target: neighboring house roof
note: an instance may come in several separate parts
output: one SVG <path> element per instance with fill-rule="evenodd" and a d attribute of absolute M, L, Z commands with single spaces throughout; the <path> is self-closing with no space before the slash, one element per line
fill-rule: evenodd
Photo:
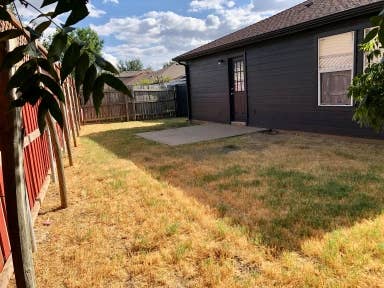
<path fill-rule="evenodd" d="M 170 80 L 174 80 L 179 79 L 185 77 L 186 73 L 185 72 L 185 68 L 184 66 L 177 63 L 173 63 L 173 64 L 167 67 L 162 69 L 155 72 L 153 76 L 156 77 L 157 77 Z"/>
<path fill-rule="evenodd" d="M 151 76 L 153 72 L 148 70 L 144 70 L 140 71 L 127 71 L 120 73 L 119 78 L 123 81 L 125 85 L 134 85 L 141 81 L 141 80 L 146 79 L 146 78 Z"/>
<path fill-rule="evenodd" d="M 179 79 L 184 78 L 186 74 L 185 72 L 185 68 L 184 66 L 177 63 L 175 63 L 165 68 L 155 71 L 140 71 L 143 73 L 138 73 L 138 74 L 131 77 L 122 78 L 125 76 L 120 75 L 119 78 L 121 78 L 126 85 L 136 85 L 145 80 L 153 81 L 158 79 L 161 80 L 171 81 Z M 130 80 L 125 80 L 125 79 L 129 79 Z"/>
<path fill-rule="evenodd" d="M 137 76 L 141 74 L 146 71 L 123 71 L 125 72 L 121 72 L 119 75 L 120 78 L 129 78 Z"/>
<path fill-rule="evenodd" d="M 291 8 L 281 12 L 271 17 L 202 46 L 177 57 L 173 60 L 180 61 L 188 60 L 228 49 L 238 47 L 255 41 L 259 41 L 312 28 L 316 26 L 334 21 L 341 20 L 345 17 L 351 17 L 365 12 L 371 13 L 383 8 L 384 0 L 308 0 Z"/>
<path fill-rule="evenodd" d="M 171 82 L 175 80 L 175 84 L 180 82 L 177 80 L 180 80 L 186 77 L 185 68 L 184 66 L 177 63 L 175 63 L 165 68 L 161 69 L 157 71 L 144 70 L 140 71 L 126 71 L 119 74 L 119 79 L 123 81 L 125 85 L 130 86 L 138 85 L 141 82 L 145 80 L 150 80 L 148 81 L 159 79 L 164 79 Z M 115 89 L 113 89 L 106 85 L 105 88 L 106 91 L 111 91 Z"/>

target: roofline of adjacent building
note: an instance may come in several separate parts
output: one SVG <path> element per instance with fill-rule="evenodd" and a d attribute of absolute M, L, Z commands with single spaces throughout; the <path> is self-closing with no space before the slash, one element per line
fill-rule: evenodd
<path fill-rule="evenodd" d="M 178 62 L 192 60 L 201 57 L 206 56 L 231 49 L 241 48 L 247 45 L 288 35 L 323 26 L 327 24 L 349 19 L 358 16 L 362 16 L 382 11 L 383 7 L 384 1 L 374 3 L 344 11 L 308 21 L 295 25 L 287 27 L 270 32 L 240 40 L 216 47 L 198 52 L 193 53 L 192 51 L 176 57 L 171 60 Z"/>

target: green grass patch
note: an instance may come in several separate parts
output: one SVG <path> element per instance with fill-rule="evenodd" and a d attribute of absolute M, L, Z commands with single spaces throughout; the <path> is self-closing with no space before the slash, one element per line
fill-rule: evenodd
<path fill-rule="evenodd" d="M 349 185 L 341 183 L 337 181 L 333 180 L 332 180 L 322 184 L 314 185 L 308 188 L 308 193 L 313 193 L 319 197 L 330 197 L 336 199 L 341 199 L 346 197 L 350 195 L 353 190 L 353 187 Z"/>
<path fill-rule="evenodd" d="M 220 183 L 217 185 L 218 189 L 222 191 L 227 190 L 239 189 L 243 187 L 246 188 L 258 187 L 261 185 L 261 181 L 259 179 L 249 180 L 243 180 L 245 181 L 238 179 L 233 179 L 229 182 L 224 183 Z"/>
<path fill-rule="evenodd" d="M 213 174 L 207 174 L 201 177 L 200 180 L 201 184 L 214 182 L 222 179 L 225 178 L 233 177 L 248 173 L 249 171 L 243 167 L 242 167 L 238 165 L 235 165 Z"/>

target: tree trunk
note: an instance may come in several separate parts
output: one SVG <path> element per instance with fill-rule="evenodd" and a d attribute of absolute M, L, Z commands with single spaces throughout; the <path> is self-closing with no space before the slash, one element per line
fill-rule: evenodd
<path fill-rule="evenodd" d="M 23 135 L 21 127 L 21 114 L 19 107 L 8 112 L 8 121 L 3 124 L 11 128 L 6 135 L 1 149 L 2 153 L 3 172 L 7 213 L 8 228 L 11 246 L 14 269 L 17 287 L 25 288 L 32 288 L 36 287 L 34 266 L 33 262 L 31 242 L 31 232 L 28 223 L 28 215 L 25 198 L 26 194 L 25 180 L 23 176 Z"/>
<path fill-rule="evenodd" d="M 57 170 L 60 190 L 61 206 L 64 209 L 68 207 L 67 194 L 66 182 L 65 178 L 63 161 L 61 153 L 61 149 L 59 143 L 58 135 L 57 134 L 57 130 L 55 129 L 55 125 L 50 115 L 47 115 L 46 120 L 50 131 L 53 148 L 56 160 Z"/>

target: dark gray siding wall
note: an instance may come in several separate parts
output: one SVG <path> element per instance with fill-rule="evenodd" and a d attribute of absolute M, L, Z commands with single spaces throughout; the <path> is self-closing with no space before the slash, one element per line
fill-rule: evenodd
<path fill-rule="evenodd" d="M 227 65 L 218 65 L 218 57 L 222 57 L 222 55 L 216 55 L 218 56 L 196 60 L 190 64 L 190 85 L 192 118 L 200 120 L 226 123 L 229 122 L 229 97 L 228 74 Z"/>
<path fill-rule="evenodd" d="M 334 25 L 327 26 L 320 29 L 300 33 L 284 38 L 268 41 L 256 46 L 247 49 L 249 108 L 249 124 L 255 126 L 284 129 L 297 130 L 360 136 L 369 136 L 374 134 L 368 129 L 362 129 L 352 121 L 353 107 L 318 107 L 318 38 L 335 34 L 351 31 L 356 31 L 356 51 L 358 51 L 357 45 L 363 37 L 363 29 L 369 26 L 368 17 Z M 357 52 L 358 57 L 355 66 L 356 73 L 362 71 L 363 58 L 361 53 Z"/>
<path fill-rule="evenodd" d="M 363 29 L 369 26 L 369 16 L 344 22 L 325 26 L 319 29 L 297 33 L 293 35 L 267 41 L 236 51 L 231 51 L 225 54 L 218 54 L 190 61 L 191 83 L 192 119 L 230 123 L 228 72 L 228 58 L 245 52 L 247 67 L 248 102 L 249 125 L 269 128 L 295 130 L 355 136 L 376 136 L 370 129 L 362 129 L 352 121 L 353 107 L 318 107 L 318 38 L 335 34 L 351 31 L 356 31 L 356 50 L 358 51 L 357 44 L 363 39 Z M 362 71 L 363 59 L 362 53 L 358 52 L 354 71 L 357 73 Z M 225 65 L 218 65 L 219 58 L 226 60 Z"/>
<path fill-rule="evenodd" d="M 191 107 L 192 119 L 198 120 L 211 121 L 223 123 L 230 123 L 230 103 L 228 59 L 234 57 L 241 55 L 244 55 L 244 49 L 241 49 L 227 52 L 227 53 L 218 54 L 208 57 L 198 59 L 189 63 L 190 67 L 191 102 Z M 220 65 L 218 63 L 219 60 L 224 60 L 224 63 Z"/>

